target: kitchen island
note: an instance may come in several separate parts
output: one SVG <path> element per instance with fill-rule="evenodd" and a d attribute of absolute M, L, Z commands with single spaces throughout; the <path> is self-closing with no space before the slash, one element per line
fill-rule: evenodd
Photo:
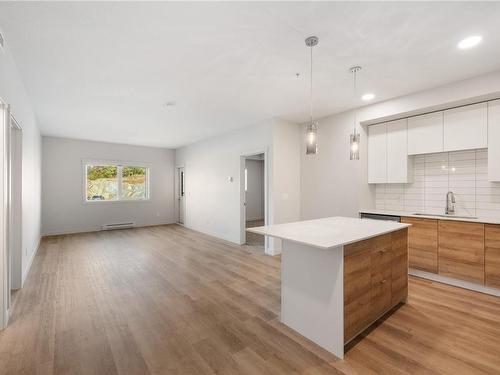
<path fill-rule="evenodd" d="M 283 240 L 281 266 L 281 322 L 340 358 L 344 357 L 344 345 L 350 341 L 393 307 L 406 300 L 408 271 L 407 252 L 407 224 L 393 222 L 341 217 L 330 217 L 321 219 L 260 227 L 247 229 L 251 232 L 278 238 Z"/>

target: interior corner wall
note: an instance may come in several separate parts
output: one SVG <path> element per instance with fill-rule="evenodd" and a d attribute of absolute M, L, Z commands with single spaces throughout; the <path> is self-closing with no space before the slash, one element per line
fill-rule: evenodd
<path fill-rule="evenodd" d="M 144 226 L 174 223 L 174 150 L 167 149 L 88 141 L 50 137 L 43 137 L 42 192 L 42 233 L 46 235 L 85 232 L 100 230 L 103 225 L 115 223 L 132 221 L 138 226 Z M 114 202 L 96 202 L 88 203 L 84 202 L 84 181 L 83 162 L 87 159 L 102 161 L 135 162 L 148 165 L 150 169 L 150 199 L 146 201 Z"/>
<path fill-rule="evenodd" d="M 367 183 L 367 157 L 366 130 L 362 127 L 358 128 L 361 134 L 360 160 L 353 161 L 349 160 L 350 148 L 349 137 L 353 130 L 354 112 L 350 111 L 340 114 L 327 117 L 319 120 L 318 137 L 318 153 L 314 155 L 306 155 L 304 141 L 301 154 L 302 163 L 301 186 L 301 205 L 302 219 L 306 220 L 332 216 L 339 216 L 356 217 L 360 206 L 366 207 L 373 200 L 374 190 Z"/>
<path fill-rule="evenodd" d="M 271 218 L 273 224 L 278 224 L 297 221 L 301 219 L 301 156 L 302 127 L 298 124 L 279 119 L 275 119 L 273 125 L 273 165 L 272 188 L 273 192 Z M 275 254 L 281 252 L 281 241 L 276 239 L 269 240 L 269 254 Z"/>
<path fill-rule="evenodd" d="M 272 179 L 272 128 L 273 122 L 269 120 L 177 149 L 175 155 L 175 165 L 185 167 L 185 205 L 186 209 L 184 225 L 189 228 L 239 244 L 241 231 L 240 224 L 241 215 L 240 192 L 241 155 L 257 153 L 267 150 L 268 178 Z M 272 199 L 272 191 L 268 191 L 268 199 Z M 272 209 L 269 203 L 268 211 Z"/>
<path fill-rule="evenodd" d="M 41 229 L 41 137 L 34 112 L 20 76 L 7 45 L 5 50 L 0 53 L 0 98 L 11 106 L 11 112 L 23 129 L 22 140 L 22 243 L 21 270 L 21 280 L 13 280 L 13 286 L 20 287 L 26 278 L 34 256 L 38 248 L 40 240 Z"/>

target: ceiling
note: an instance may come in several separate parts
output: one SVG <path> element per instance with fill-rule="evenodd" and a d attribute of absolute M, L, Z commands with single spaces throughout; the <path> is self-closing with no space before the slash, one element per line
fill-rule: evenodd
<path fill-rule="evenodd" d="M 303 39 L 316 34 L 320 40 L 314 51 L 314 114 L 319 117 L 362 105 L 361 101 L 353 97 L 349 67 L 360 64 L 363 68 L 359 76 L 360 93 L 370 90 L 377 95 L 376 102 L 500 69 L 500 3 L 460 2 L 213 2 L 104 2 L 0 2 L 0 25 L 35 109 L 41 131 L 45 135 L 174 148 L 276 116 L 295 122 L 302 122 L 308 118 L 308 51 Z M 483 34 L 483 43 L 474 49 L 463 51 L 456 48 L 457 41 L 471 34 Z M 168 101 L 175 101 L 175 106 L 165 106 Z"/>

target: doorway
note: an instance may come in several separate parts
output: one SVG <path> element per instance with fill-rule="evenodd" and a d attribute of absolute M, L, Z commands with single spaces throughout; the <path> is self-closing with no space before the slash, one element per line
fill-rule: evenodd
<path fill-rule="evenodd" d="M 22 287 L 22 135 L 23 137 L 22 128 L 13 116 L 11 116 L 8 143 L 9 154 L 8 159 L 8 204 L 7 208 L 8 220 L 8 252 L 9 264 L 8 277 L 11 294 Z M 9 307 L 11 302 L 9 298 Z"/>
<path fill-rule="evenodd" d="M 0 101 L 0 164 L 2 168 L 0 175 L 0 196 L 4 197 L 0 201 L 0 283 L 1 287 L 0 300 L 0 330 L 7 325 L 12 299 L 12 291 L 22 287 L 22 217 L 22 131 L 21 127 L 10 112 L 10 106 Z"/>
<path fill-rule="evenodd" d="M 177 207 L 177 221 L 180 225 L 185 223 L 185 212 L 186 208 L 185 195 L 185 187 L 186 189 L 185 180 L 185 171 L 184 167 L 177 167 L 176 180 L 176 185 Z"/>
<path fill-rule="evenodd" d="M 264 236 L 252 233 L 246 232 L 247 228 L 262 226 L 266 225 L 266 195 L 267 191 L 266 186 L 266 173 L 265 152 L 255 154 L 245 155 L 243 159 L 243 178 L 242 185 L 243 195 L 244 241 L 246 245 L 258 248 L 264 250 L 266 245 L 266 240 Z"/>

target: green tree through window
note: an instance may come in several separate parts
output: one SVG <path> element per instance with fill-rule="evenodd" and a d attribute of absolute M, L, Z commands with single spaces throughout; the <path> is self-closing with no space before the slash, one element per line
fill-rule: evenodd
<path fill-rule="evenodd" d="M 86 165 L 86 201 L 93 201 L 131 200 L 143 200 L 149 198 L 148 183 L 148 178 L 149 168 L 137 166 L 103 165 Z"/>

